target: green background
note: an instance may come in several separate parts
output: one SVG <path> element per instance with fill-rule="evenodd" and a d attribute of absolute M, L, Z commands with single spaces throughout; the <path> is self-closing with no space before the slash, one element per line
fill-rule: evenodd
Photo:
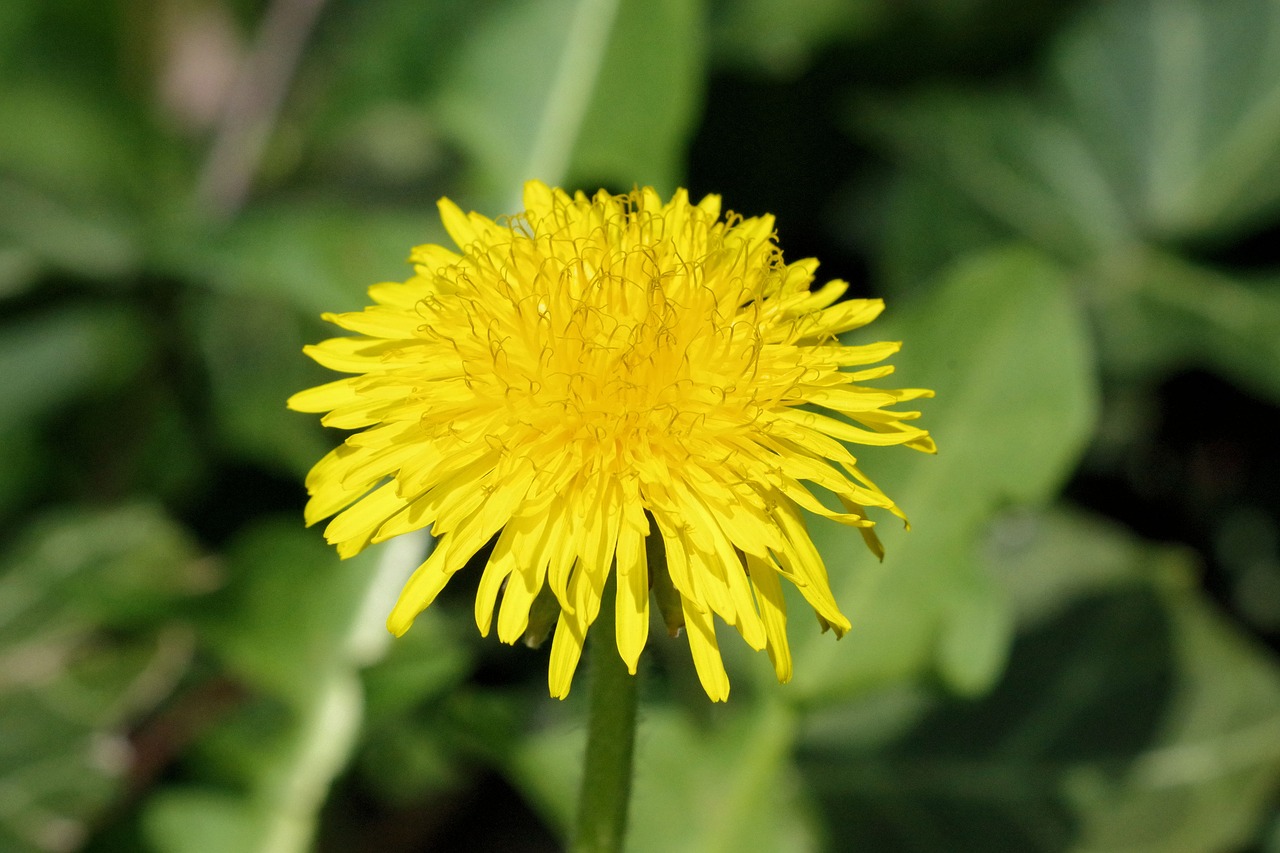
<path fill-rule="evenodd" d="M 571 817 L 585 730 L 582 683 L 563 704 L 545 696 L 546 652 L 477 637 L 471 615 L 476 572 L 463 572 L 404 639 L 392 642 L 381 625 L 401 579 L 428 545 L 409 536 L 342 563 L 301 520 L 303 474 L 339 437 L 282 405 L 289 393 L 328 379 L 299 349 L 328 335 L 318 313 L 360 308 L 368 284 L 404 278 L 409 247 L 444 239 L 433 204 L 440 195 L 492 215 L 513 211 L 526 177 L 585 189 L 686 186 L 747 215 L 774 212 L 788 258 L 815 256 L 858 294 L 886 296 L 887 314 L 857 339 L 904 339 L 897 379 L 938 391 L 923 407 L 939 456 L 859 447 L 866 469 L 912 517 L 911 533 L 886 523 L 883 564 L 842 527 L 812 522 L 853 632 L 838 644 L 794 607 L 795 681 L 778 687 L 768 662 L 720 627 L 734 694 L 714 707 L 700 691 L 685 644 L 656 629 L 645 655 L 631 851 L 1027 851 L 1280 853 L 1280 460 L 1280 2 L 1272 0 L 118 0 L 6 0 L 0 7 L 0 801 L 0 851 L 206 853 L 558 850 Z"/>

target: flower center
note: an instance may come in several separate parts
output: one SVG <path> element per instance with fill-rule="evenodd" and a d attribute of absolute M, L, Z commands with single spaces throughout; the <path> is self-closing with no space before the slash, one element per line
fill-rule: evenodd
<path fill-rule="evenodd" d="M 468 323 L 485 330 L 468 350 L 463 342 L 456 343 L 477 400 L 505 410 L 504 424 L 522 424 L 527 434 L 497 436 L 503 444 L 555 435 L 560 443 L 577 444 L 583 456 L 619 469 L 636 468 L 637 457 L 662 453 L 689 454 L 688 442 L 698 436 L 747 426 L 759 415 L 758 395 L 778 390 L 760 382 L 762 284 L 777 278 L 748 268 L 745 260 L 702 232 L 703 255 L 690 255 L 688 245 L 632 227 L 626 241 L 602 234 L 533 236 L 513 228 L 510 244 L 492 247 L 483 257 L 467 256 L 467 270 L 456 269 Z"/>

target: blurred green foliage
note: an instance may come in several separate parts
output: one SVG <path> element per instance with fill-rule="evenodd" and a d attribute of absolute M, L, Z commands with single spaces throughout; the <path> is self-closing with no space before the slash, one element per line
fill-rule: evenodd
<path fill-rule="evenodd" d="M 777 212 L 783 248 L 891 304 L 869 335 L 906 341 L 895 362 L 903 384 L 937 389 L 923 417 L 942 449 L 933 460 L 858 448 L 869 470 L 912 516 L 911 532 L 887 529 L 881 565 L 836 525 L 811 525 L 855 630 L 840 644 L 794 618 L 795 683 L 779 688 L 764 657 L 726 641 L 735 694 L 725 707 L 705 702 L 684 646 L 657 629 L 646 653 L 632 851 L 1280 851 L 1280 461 L 1280 44 L 1277 0 L 433 0 L 6 0 L 0 13 L 0 425 L 0 850 L 180 853 L 557 849 L 571 817 L 583 737 L 581 689 L 562 704 L 545 697 L 545 652 L 477 638 L 463 576 L 402 640 L 391 642 L 381 623 L 404 575 L 430 545 L 410 536 L 343 564 L 301 520 L 301 475 L 336 439 L 282 400 L 327 377 L 298 351 L 327 334 L 317 314 L 360 307 L 368 284 L 405 277 L 409 247 L 442 239 L 433 204 L 442 194 L 492 215 L 510 210 L 528 176 L 579 188 L 685 185 L 746 213 Z"/>

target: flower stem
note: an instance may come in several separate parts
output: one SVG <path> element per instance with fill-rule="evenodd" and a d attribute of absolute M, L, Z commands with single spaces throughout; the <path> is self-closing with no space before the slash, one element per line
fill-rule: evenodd
<path fill-rule="evenodd" d="M 572 853 L 620 853 L 623 848 L 630 795 L 637 710 L 637 678 L 631 675 L 619 654 L 614 639 L 614 584 L 611 578 L 604 592 L 600 611 L 588 642 L 591 682 L 587 748 Z"/>

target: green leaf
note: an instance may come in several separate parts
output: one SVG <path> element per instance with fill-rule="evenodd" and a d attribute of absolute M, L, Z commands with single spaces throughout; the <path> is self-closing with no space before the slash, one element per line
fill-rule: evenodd
<path fill-rule="evenodd" d="M 1022 237 L 1071 264 L 1103 334 L 1103 361 L 1117 373 L 1143 378 L 1193 366 L 1214 370 L 1256 393 L 1276 397 L 1280 363 L 1275 343 L 1280 322 L 1275 275 L 1246 280 L 1181 261 L 1170 250 L 1179 244 L 1204 248 L 1248 236 L 1280 212 L 1280 75 L 1280 44 L 1265 36 L 1280 20 L 1280 8 L 1267 0 L 1125 0 L 1091 5 L 1055 42 L 1041 84 L 1024 90 L 996 92 L 933 91 L 898 102 L 865 105 L 853 119 L 909 168 L 893 185 L 882 263 L 892 284 L 902 289 L 947 259 L 1012 234 Z"/>
<path fill-rule="evenodd" d="M 1208 853 L 1245 846 L 1259 828 L 1280 778 L 1280 669 L 1216 614 L 1189 582 L 1188 559 L 1183 550 L 1146 544 L 1096 519 L 1074 514 L 1024 515 L 1005 525 L 986 558 L 1012 591 L 1025 628 L 1014 647 L 1007 672 L 993 691 L 978 701 L 944 700 L 887 748 L 870 751 L 860 730 L 861 717 L 838 707 L 818 717 L 802 739 L 800 766 L 815 785 L 833 833 L 856 850 L 932 849 L 943 842 L 947 850 L 991 850 Z"/>
<path fill-rule="evenodd" d="M 1053 57 L 1053 82 L 1063 95 L 1065 111 L 1082 130 L 1102 174 L 1120 196 L 1145 233 L 1157 239 L 1202 238 L 1237 233 L 1280 204 L 1280 44 L 1269 35 L 1280 22 L 1280 7 L 1270 0 L 1129 0 L 1097 4 L 1057 45 Z"/>
<path fill-rule="evenodd" d="M 803 702 L 832 697 L 936 670 L 954 689 L 977 693 L 998 676 L 1012 625 L 1001 591 L 977 561 L 980 535 L 997 510 L 1010 504 L 1044 503 L 1055 495 L 1092 433 L 1097 403 L 1087 331 L 1059 269 L 1034 252 L 1012 249 L 977 256 L 951 271 L 925 299 L 890 309 L 887 319 L 865 331 L 876 338 L 904 340 L 904 349 L 893 358 L 896 384 L 935 389 L 937 398 L 922 402 L 922 424 L 934 434 L 940 451 L 935 459 L 894 448 L 854 447 L 866 471 L 911 518 L 912 530 L 905 534 L 892 519 L 879 526 L 888 556 L 878 565 L 853 531 L 832 523 L 814 522 L 811 532 L 827 563 L 835 596 L 854 626 L 841 643 L 815 632 L 794 631 L 795 680 L 788 694 Z"/>
<path fill-rule="evenodd" d="M 679 157 L 691 126 L 702 84 L 698 5 L 692 0 L 528 0 L 501 7 L 478 23 L 438 105 L 441 122 L 462 143 L 470 160 L 479 199 L 498 209 L 514 208 L 522 182 L 534 177 L 556 184 L 571 179 L 611 180 L 629 189 L 632 183 L 650 183 L 669 191 L 679 179 Z"/>
<path fill-rule="evenodd" d="M 1011 232 L 1008 226 L 984 212 L 962 192 L 938 177 L 918 170 L 909 170 L 898 174 L 878 203 L 885 214 L 877 248 L 877 280 L 890 298 L 898 296 L 907 297 L 938 278 L 946 268 L 967 254 L 996 248 L 1007 243 Z"/>
<path fill-rule="evenodd" d="M 203 853 L 216 849 L 211 841 L 235 839 L 235 850 L 250 853 L 299 853 L 312 849 L 319 812 L 334 777 L 344 767 L 359 731 L 361 692 L 351 673 L 331 670 L 314 678 L 310 701 L 279 730 L 257 740 L 246 741 L 238 737 L 224 739 L 223 745 L 240 751 L 242 782 L 246 790 L 239 796 L 198 789 L 163 790 L 147 802 L 142 822 L 152 846 L 161 853 Z M 215 838 L 196 837 L 179 830 L 183 824 L 206 828 Z"/>
<path fill-rule="evenodd" d="M 78 87 L 30 81 L 20 87 L 7 86 L 0 102 L 0 162 L 5 172 L 69 198 L 110 198 L 130 186 L 137 179 L 138 155 L 125 117 Z"/>
<path fill-rule="evenodd" d="M 230 663 L 233 669 L 266 693 L 306 706 L 324 671 L 346 665 L 342 658 L 345 642 L 352 631 L 362 597 L 376 570 L 368 555 L 342 561 L 317 532 L 303 530 L 300 520 L 261 522 L 238 535 L 227 552 L 229 571 L 235 580 L 222 610 L 209 621 L 206 633 L 217 651 Z"/>
<path fill-rule="evenodd" d="M 1097 289 L 1103 301 L 1097 314 L 1101 352 L 1107 364 L 1118 374 L 1132 376 L 1171 371 L 1191 365 L 1208 366 L 1251 392 L 1280 401 L 1280 274 L 1233 276 L 1158 251 L 1135 252 L 1108 269 L 1112 278 L 1101 278 Z M 1108 291 L 1123 295 L 1108 301 Z"/>
<path fill-rule="evenodd" d="M 477 0 L 467 3 L 422 3 L 417 0 L 368 0 L 357 5 L 348 5 L 326 9 L 328 25 L 319 28 L 308 48 L 308 60 L 299 71 L 299 86 L 322 90 L 326 96 L 314 106 L 322 123 L 314 134 L 321 144 L 346 119 L 389 104 L 416 105 L 429 98 L 466 40 L 458 37 L 475 25 L 477 16 L 487 14 L 505 0 Z"/>
<path fill-rule="evenodd" d="M 982 216 L 998 223 L 1006 234 L 1024 238 L 1043 250 L 1065 260 L 1076 261 L 1093 257 L 1133 240 L 1134 230 L 1125 202 L 1102 173 L 1081 129 L 1051 111 L 1046 102 L 1008 93 L 933 91 L 905 100 L 865 103 L 851 115 L 851 126 L 860 134 L 869 134 L 896 158 L 960 193 Z"/>
<path fill-rule="evenodd" d="M 789 757 L 796 724 L 793 712 L 776 702 L 763 702 L 716 710 L 711 721 L 695 722 L 688 713 L 672 707 L 651 707 L 641 715 L 627 844 L 629 853 L 728 853 L 740 850 L 763 850 L 798 853 L 820 849 L 805 805 L 803 790 Z M 512 760 L 514 779 L 554 825 L 568 829 L 578 787 L 583 739 L 582 725 L 576 722 L 544 731 L 526 740 Z"/>
<path fill-rule="evenodd" d="M 1049 511 L 1033 510 L 1002 514 L 991 526 L 983 548 L 983 561 L 1009 596 L 1020 626 L 1025 629 L 1042 625 L 1082 599 L 1137 584 L 1185 587 L 1195 579 L 1194 553 L 1171 545 L 1153 545 L 1137 538 L 1114 522 L 1079 511 L 1056 507 Z"/>
<path fill-rule="evenodd" d="M 10 244 L 6 241 L 0 241 L 0 298 L 9 298 L 28 291 L 34 286 L 42 270 L 42 263 L 35 253 L 24 247 Z"/>
<path fill-rule="evenodd" d="M 801 764 L 814 784 L 834 833 L 855 849 L 899 850 L 936 847 L 945 833 L 947 850 L 1068 850 L 1076 819 L 1063 795 L 1072 773 L 1094 768 L 1104 781 L 1119 777 L 1120 768 L 1107 768 L 1108 760 L 1139 752 L 1151 741 L 1170 688 L 1168 630 L 1157 600 L 1149 592 L 1077 603 L 1050 626 L 1021 638 L 1014 648 L 1004 679 L 979 702 L 941 704 L 892 748 L 873 754 L 858 754 L 842 747 L 838 730 L 828 727 L 822 739 L 809 739 L 801 749 Z"/>
<path fill-rule="evenodd" d="M 0 445 L 6 448 L 10 458 L 8 464 L 0 467 L 0 517 L 4 517 L 29 502 L 31 493 L 37 490 L 45 475 L 44 459 L 35 424 L 25 423 L 0 434 Z"/>
<path fill-rule="evenodd" d="M 210 800 L 202 790 L 192 799 L 158 797 L 143 817 L 151 842 L 165 853 L 199 853 L 209 848 L 172 830 L 191 809 L 210 811 L 205 817 L 220 832 L 240 840 L 236 849 L 251 853 L 301 853 L 312 846 L 320 813 L 334 778 L 349 764 L 364 723 L 364 692 L 358 671 L 382 658 L 390 641 L 383 619 L 411 568 L 421 562 L 423 538 L 409 535 L 346 561 L 339 560 L 318 535 L 303 530 L 297 522 L 265 521 L 240 533 L 226 556 L 233 582 L 220 606 L 204 621 L 205 637 L 231 670 L 259 691 L 237 714 L 201 741 L 201 757 L 210 773 L 233 785 L 236 801 Z M 457 668 L 437 668 L 439 678 L 452 678 Z M 423 690 L 436 689 L 435 682 L 419 682 Z M 447 643 L 441 643 L 440 654 L 450 657 Z"/>
<path fill-rule="evenodd" d="M 94 513 L 70 511 L 38 520 L 5 558 L 0 573 L 0 732 L 0 836 L 7 851 L 67 849 L 81 842 L 91 821 L 101 814 L 121 788 L 131 755 L 125 739 L 128 728 L 163 700 L 187 668 L 193 649 L 192 631 L 169 621 L 173 609 L 209 582 L 196 563 L 194 545 L 186 534 L 153 507 L 135 506 Z"/>
<path fill-rule="evenodd" d="M 300 477 L 339 441 L 335 434 L 321 429 L 314 419 L 285 409 L 285 401 L 292 393 L 332 380 L 303 355 L 303 346 L 315 340 L 316 323 L 303 323 L 296 311 L 276 301 L 249 297 L 211 296 L 196 303 L 192 315 L 194 339 L 202 355 L 209 382 L 210 404 L 218 436 L 227 449 L 268 469 L 281 469 Z"/>
<path fill-rule="evenodd" d="M 97 512 L 69 510 L 37 520 L 5 559 L 0 602 L 0 643 L 16 643 L 70 631 L 77 636 L 100 627 L 124 628 L 147 621 L 160 622 L 174 603 L 209 585 L 210 579 L 196 561 L 195 547 L 188 534 L 153 506 L 138 505 Z"/>
<path fill-rule="evenodd" d="M 1253 392 L 1280 399 L 1280 333 L 1280 280 L 1273 272 L 1249 277 L 1221 272 L 1147 245 L 1121 225 L 1108 204 L 1070 204 L 1047 190 L 1038 195 L 1030 189 L 1030 168 L 1015 167 L 1035 147 L 1027 143 L 1017 152 L 956 155 L 946 175 L 914 170 L 899 176 L 888 197 L 881 261 L 888 283 L 897 292 L 907 292 L 949 260 L 977 247 L 990 246 L 1017 232 L 1073 261 L 1078 271 L 1075 281 L 1088 299 L 1101 341 L 1101 360 L 1111 372 L 1127 378 L 1157 377 L 1192 365 L 1214 370 Z M 980 113 L 972 98 L 968 109 L 954 102 L 934 104 L 941 114 L 960 109 L 970 124 L 957 119 L 943 145 L 964 146 L 964 126 L 996 121 L 1001 109 Z M 916 128 L 930 146 L 941 125 L 925 133 L 925 123 Z M 1047 155 L 1037 161 L 1036 169 L 1051 170 L 1056 160 Z M 1098 231 L 1090 236 L 1071 223 L 1093 222 Z M 1013 149 L 1018 134 L 1010 131 L 1003 140 Z M 930 112 L 921 104 L 919 118 Z"/>
<path fill-rule="evenodd" d="M 134 130 L 120 114 L 78 87 L 42 83 L 0 88 L 0 238 L 23 248 L 41 262 L 91 278 L 103 279 L 126 274 L 135 269 L 141 258 L 140 231 L 133 205 L 144 163 L 133 143 Z"/>
<path fill-rule="evenodd" d="M 147 326 L 135 312 L 116 306 L 66 305 L 0 328 L 0 370 L 6 378 L 0 387 L 0 433 L 39 419 L 80 396 L 115 389 L 133 374 L 146 359 L 149 338 Z"/>
<path fill-rule="evenodd" d="M 20 63 L 13 62 L 14 57 L 20 56 L 21 50 L 25 43 L 29 41 L 32 24 L 36 18 L 40 4 L 33 0 L 13 0 L 0 6 L 0 72 L 7 72 Z"/>
<path fill-rule="evenodd" d="M 1243 847 L 1252 839 L 1261 820 L 1270 814 L 1273 798 L 1280 785 L 1280 671 L 1273 657 L 1264 656 L 1229 623 L 1189 589 L 1169 594 L 1174 651 L 1180 675 L 1178 690 L 1169 705 L 1155 746 L 1135 758 L 1124 781 L 1098 786 L 1096 778 L 1073 778 L 1068 793 L 1076 812 L 1083 814 L 1081 847 L 1088 850 L 1163 853 L 1202 853 Z"/>
<path fill-rule="evenodd" d="M 487 732 L 478 736 L 470 728 L 484 728 L 487 712 L 467 695 L 466 680 L 473 670 L 470 652 L 458 639 L 474 632 L 474 622 L 447 618 L 448 614 L 437 611 L 419 618 L 410 632 L 393 642 L 385 659 L 364 671 L 367 723 L 358 758 L 365 784 L 393 803 L 418 802 L 425 796 L 457 784 L 459 756 L 476 751 L 472 739 L 479 739 L 490 749 L 500 739 Z"/>
<path fill-rule="evenodd" d="M 627 190 L 634 185 L 650 185 L 667 195 L 683 180 L 685 147 L 700 113 L 704 73 L 702 52 L 704 43 L 701 4 L 695 0 L 621 0 L 613 33 L 564 181 L 590 191 L 600 184 Z"/>
<path fill-rule="evenodd" d="M 413 273 L 406 260 L 413 246 L 438 240 L 443 232 L 434 211 L 409 212 L 392 209 L 367 209 L 323 203 L 280 203 L 248 208 L 223 232 L 211 234 L 198 230 L 171 233 L 167 244 L 158 251 L 157 263 L 164 269 L 224 293 L 284 301 L 307 315 L 356 310 L 367 305 L 366 288 L 381 281 L 402 281 Z"/>
<path fill-rule="evenodd" d="M 1280 7 L 1266 0 L 1125 0 L 1095 4 L 1055 42 L 1045 83 L 1034 92 L 989 94 L 937 91 L 859 110 L 853 125 L 880 137 L 889 151 L 957 187 L 983 211 L 1046 250 L 1079 260 L 1133 241 L 1203 241 L 1236 235 L 1278 209 L 1280 188 L 1280 44 L 1266 36 L 1280 21 Z"/>
<path fill-rule="evenodd" d="M 229 793 L 212 790 L 174 788 L 161 791 L 148 800 L 145 817 L 145 830 L 157 851 L 181 851 L 185 853 L 224 853 L 231 850 L 251 851 L 254 838 L 254 819 L 243 800 Z"/>
<path fill-rule="evenodd" d="M 863 34 L 881 21 L 885 8 L 866 0 L 728 0 L 711 4 L 711 35 L 716 63 L 759 74 L 762 69 L 779 77 L 796 77 L 805 69 L 820 50 L 835 41 Z"/>

